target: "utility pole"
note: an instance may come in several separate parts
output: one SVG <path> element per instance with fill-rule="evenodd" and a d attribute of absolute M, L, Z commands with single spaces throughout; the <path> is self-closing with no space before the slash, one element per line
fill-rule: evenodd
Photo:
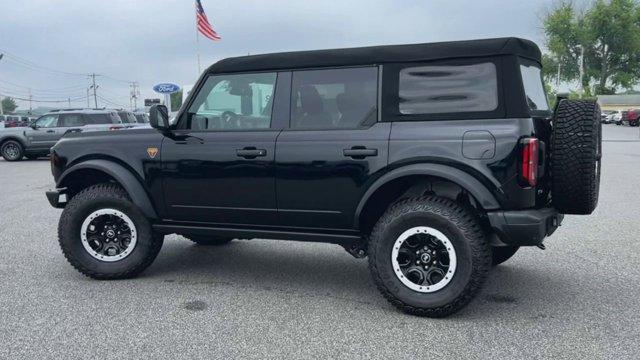
<path fill-rule="evenodd" d="M 94 72 L 92 75 L 91 73 L 92 83 L 93 94 L 94 100 L 94 104 L 95 108 L 98 108 L 97 101 L 97 96 L 96 92 L 97 88 L 95 81 L 96 74 Z"/>
<path fill-rule="evenodd" d="M 137 99 L 140 94 L 139 88 L 139 84 L 136 82 L 132 82 L 130 85 L 131 89 L 130 96 L 130 102 L 131 110 L 133 111 L 137 110 Z"/>
<path fill-rule="evenodd" d="M 69 96 L 68 101 L 68 105 L 70 109 L 71 107 L 71 101 Z"/>
<path fill-rule="evenodd" d="M 32 89 L 28 88 L 29 100 L 29 115 L 33 114 L 32 113 L 32 95 L 31 90 Z"/>

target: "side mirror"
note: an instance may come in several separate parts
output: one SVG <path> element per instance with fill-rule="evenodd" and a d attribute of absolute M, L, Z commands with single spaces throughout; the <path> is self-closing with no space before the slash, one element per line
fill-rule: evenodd
<path fill-rule="evenodd" d="M 33 123 L 29 124 L 30 127 L 35 130 L 39 128 L 37 124 L 35 122 L 31 122 Z"/>
<path fill-rule="evenodd" d="M 151 127 L 163 131 L 168 130 L 169 126 L 169 121 L 168 110 L 166 106 L 162 105 L 153 105 L 148 112 L 150 112 L 149 117 L 149 122 Z"/>

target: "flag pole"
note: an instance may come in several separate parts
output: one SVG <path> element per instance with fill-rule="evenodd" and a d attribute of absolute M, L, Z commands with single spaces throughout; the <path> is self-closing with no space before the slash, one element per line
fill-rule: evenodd
<path fill-rule="evenodd" d="M 202 71 L 201 70 L 201 66 L 200 55 L 199 46 L 198 21 L 198 17 L 196 16 L 194 24 L 195 24 L 196 47 L 197 60 L 198 72 L 197 76 L 199 77 Z"/>

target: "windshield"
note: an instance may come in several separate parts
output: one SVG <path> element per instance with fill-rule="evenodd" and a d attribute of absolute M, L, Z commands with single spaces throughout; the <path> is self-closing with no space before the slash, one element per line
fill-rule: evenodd
<path fill-rule="evenodd" d="M 547 111 L 549 110 L 548 102 L 545 90 L 543 85 L 540 68 L 532 65 L 530 66 L 522 64 L 521 66 L 521 71 L 524 88 L 530 110 Z"/>

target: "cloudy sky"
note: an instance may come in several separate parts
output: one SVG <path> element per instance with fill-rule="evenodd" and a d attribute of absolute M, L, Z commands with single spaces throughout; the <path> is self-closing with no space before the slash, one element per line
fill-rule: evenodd
<path fill-rule="evenodd" d="M 65 1 L 35 0 L 10 1 L 0 0 L 0 52 L 6 55 L 0 62 L 0 94 L 26 98 L 30 87 L 33 99 L 51 101 L 70 98 L 75 99 L 73 105 L 84 105 L 89 80 L 85 74 L 96 73 L 98 85 L 99 106 L 129 105 L 129 81 L 136 81 L 140 84 L 142 97 L 156 97 L 150 87 L 159 82 L 174 82 L 181 85 L 192 84 L 197 76 L 195 21 L 194 1 L 188 0 L 112 0 L 108 1 L 90 0 Z M 255 0 L 201 0 L 211 22 L 223 39 L 215 43 L 203 37 L 199 41 L 203 68 L 224 57 L 282 51 L 441 41 L 506 36 L 518 36 L 533 40 L 542 46 L 543 40 L 540 19 L 543 13 L 554 4 L 553 0 L 364 0 L 316 1 L 294 0 L 273 1 Z M 20 101 L 20 109 L 28 108 L 28 102 Z M 53 104 L 33 102 L 33 106 Z"/>

